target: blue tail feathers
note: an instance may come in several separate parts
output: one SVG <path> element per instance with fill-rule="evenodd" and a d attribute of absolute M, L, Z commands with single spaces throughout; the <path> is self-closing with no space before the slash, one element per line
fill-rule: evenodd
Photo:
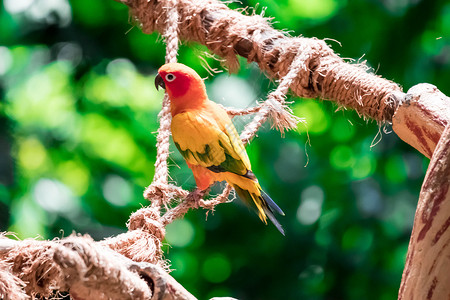
<path fill-rule="evenodd" d="M 261 191 L 261 195 L 262 197 L 266 202 L 270 208 L 271 209 L 279 214 L 283 216 L 285 216 L 285 214 L 277 204 L 273 201 L 269 195 L 262 190 Z"/>
<path fill-rule="evenodd" d="M 278 205 L 272 200 L 268 194 L 261 190 L 261 197 L 265 202 L 268 205 L 264 207 L 264 211 L 267 216 L 275 226 L 280 232 L 281 234 L 285 235 L 284 229 L 275 217 L 273 213 L 274 211 L 283 216 L 285 215 L 284 213 Z"/>
<path fill-rule="evenodd" d="M 274 215 L 274 211 L 275 212 L 283 216 L 285 215 L 279 206 L 272 200 L 268 194 L 261 190 L 261 195 L 252 194 L 247 190 L 245 190 L 236 185 L 233 185 L 234 189 L 242 200 L 249 205 L 253 202 L 258 203 L 257 207 L 263 211 L 258 211 L 258 214 L 263 222 L 266 222 L 264 215 L 260 214 L 263 212 L 281 233 L 285 235 L 284 229 L 283 228 Z"/>

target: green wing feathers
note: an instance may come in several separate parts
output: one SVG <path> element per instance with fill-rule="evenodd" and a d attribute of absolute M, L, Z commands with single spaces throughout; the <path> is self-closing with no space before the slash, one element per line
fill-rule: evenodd
<path fill-rule="evenodd" d="M 211 111 L 188 111 L 180 113 L 174 116 L 172 120 L 172 134 L 173 140 L 180 153 L 189 164 L 204 167 L 217 174 L 217 181 L 225 180 L 232 185 L 242 200 L 249 204 L 254 203 L 257 209 L 260 219 L 267 224 L 267 218 L 269 218 L 279 231 L 284 235 L 284 230 L 273 214 L 276 212 L 284 216 L 283 212 L 274 202 L 261 188 L 256 178 L 252 172 L 250 162 L 244 147 L 237 132 L 230 119 L 224 110 L 214 106 Z M 213 106 L 216 104 L 208 104 Z"/>
<path fill-rule="evenodd" d="M 220 121 L 210 116 L 193 112 L 185 112 L 175 116 L 172 121 L 172 134 L 175 145 L 187 162 L 194 165 L 199 165 L 207 168 L 216 166 L 220 171 L 227 172 L 231 172 L 240 175 L 245 175 L 251 168 L 249 160 L 244 147 L 235 128 L 228 117 L 224 120 Z"/>

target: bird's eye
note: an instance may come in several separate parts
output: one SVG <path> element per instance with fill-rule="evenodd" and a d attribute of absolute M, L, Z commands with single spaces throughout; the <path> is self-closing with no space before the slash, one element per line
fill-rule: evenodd
<path fill-rule="evenodd" d="M 168 82 L 171 82 L 176 79 L 175 75 L 171 74 L 173 73 L 168 73 L 165 77 Z"/>

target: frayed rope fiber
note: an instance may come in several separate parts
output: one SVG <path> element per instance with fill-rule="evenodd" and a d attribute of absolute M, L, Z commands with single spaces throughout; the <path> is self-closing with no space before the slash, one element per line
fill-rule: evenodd
<path fill-rule="evenodd" d="M 158 131 L 157 142 L 157 159 L 155 165 L 155 175 L 152 183 L 144 192 L 144 197 L 151 201 L 151 206 L 154 211 L 163 205 L 167 210 L 165 214 L 161 217 L 162 221 L 152 221 L 161 224 L 167 224 L 180 217 L 196 205 L 212 210 L 215 205 L 228 201 L 228 197 L 232 187 L 228 186 L 224 189 L 222 194 L 211 200 L 207 201 L 203 200 L 198 203 L 194 201 L 190 201 L 193 195 L 175 186 L 168 183 L 168 173 L 167 160 L 169 156 L 169 148 L 170 126 L 171 121 L 170 114 L 170 104 L 166 93 L 163 100 L 162 109 L 159 115 L 160 126 Z M 258 109 L 244 110 L 238 112 L 232 111 L 236 114 L 256 113 L 254 119 L 245 128 L 241 135 L 242 139 L 245 145 L 254 137 L 261 126 L 270 118 L 273 126 L 282 132 L 296 128 L 298 122 L 302 120 L 294 115 L 285 102 L 286 94 L 293 83 L 297 74 L 303 67 L 304 55 L 298 55 L 293 61 L 288 73 L 281 79 L 277 89 L 268 95 L 267 100 L 260 104 Z M 183 5 L 184 1 L 169 1 L 161 3 L 160 9 L 163 9 L 167 17 L 164 22 L 164 36 L 167 44 L 166 53 L 166 62 L 176 62 L 178 46 L 178 37 L 177 33 L 182 30 L 180 27 L 180 18 L 184 9 Z M 169 207 L 175 198 L 182 202 L 171 209 Z M 158 215 L 154 213 L 154 220 L 158 220 Z M 158 22 L 163 21 L 158 18 Z M 145 207 L 143 210 L 150 209 Z"/>
<path fill-rule="evenodd" d="M 223 57 L 231 71 L 238 69 L 237 54 L 247 58 L 249 62 L 256 62 L 262 70 L 278 82 L 278 87 L 258 106 L 244 110 L 227 109 L 230 116 L 254 113 L 254 119 L 248 123 L 241 134 L 241 138 L 246 145 L 254 137 L 261 126 L 268 120 L 281 132 L 295 128 L 303 120 L 293 115 L 285 99 L 289 89 L 297 96 L 313 98 L 318 97 L 335 101 L 341 106 L 353 108 L 361 115 L 382 122 L 391 121 L 392 115 L 401 98 L 401 88 L 394 83 L 369 73 L 364 66 L 347 64 L 329 48 L 324 41 L 299 37 L 293 38 L 272 28 L 266 18 L 258 15 L 247 16 L 227 8 L 223 3 L 212 0 L 121 0 L 129 9 L 145 33 L 157 31 L 163 34 L 166 44 L 166 62 L 176 62 L 179 39 L 197 41 L 207 46 L 213 53 Z M 69 291 L 75 299 L 151 299 L 155 283 L 144 281 L 142 275 L 129 268 L 129 261 L 149 264 L 168 270 L 168 262 L 163 259 L 162 246 L 166 225 L 187 213 L 189 209 L 201 207 L 212 211 L 220 203 L 228 202 L 231 188 L 228 184 L 221 194 L 210 200 L 198 200 L 199 191 L 188 192 L 169 182 L 168 166 L 170 131 L 170 101 L 166 94 L 163 100 L 161 111 L 158 116 L 160 124 L 157 136 L 157 155 L 153 183 L 144 191 L 144 197 L 152 202 L 150 206 L 142 208 L 131 215 L 127 225 L 128 232 L 97 242 L 86 236 L 71 236 L 62 240 L 44 241 L 28 240 L 17 242 L 0 237 L 0 298 L 5 299 L 29 299 L 33 297 L 50 297 L 59 291 Z M 175 292 L 170 289 L 160 288 L 160 292 Z"/>
<path fill-rule="evenodd" d="M 61 240 L 46 241 L 26 240 L 15 243 L 7 252 L 0 252 L 0 256 L 3 264 L 10 268 L 11 274 L 16 274 L 21 278 L 6 278 L 1 265 L 0 276 L 4 281 L 0 286 L 7 285 L 8 291 L 1 291 L 5 294 L 9 295 L 10 299 L 29 299 L 27 295 L 32 296 L 51 297 L 55 290 L 70 291 L 72 296 L 82 299 L 150 299 L 152 294 L 149 286 L 139 279 L 139 275 L 130 271 L 121 261 L 114 256 L 113 251 L 109 252 L 104 248 L 87 236 L 71 236 Z M 0 244 L 7 238 L 1 237 Z"/>
<path fill-rule="evenodd" d="M 266 72 L 268 76 L 276 80 L 285 77 L 288 73 L 295 58 L 299 57 L 301 67 L 292 80 L 290 87 L 294 94 L 301 97 L 318 98 L 335 101 L 338 105 L 356 110 L 360 115 L 382 122 L 391 122 L 393 114 L 402 97 L 401 88 L 395 83 L 370 73 L 364 64 L 351 64 L 347 63 L 335 53 L 324 41 L 313 38 L 291 37 L 284 33 L 274 29 L 267 18 L 259 15 L 246 15 L 230 9 L 220 1 L 212 0 L 178 0 L 179 13 L 178 30 L 180 39 L 188 41 L 195 41 L 204 45 L 214 53 L 223 58 L 231 71 L 236 70 L 239 66 L 237 54 L 247 58 L 248 62 L 256 62 L 262 70 Z M 165 19 L 161 17 L 169 3 L 165 1 L 129 0 L 123 2 L 130 7 L 131 14 L 135 17 L 144 32 L 149 33 L 156 31 L 164 34 L 166 26 Z"/>

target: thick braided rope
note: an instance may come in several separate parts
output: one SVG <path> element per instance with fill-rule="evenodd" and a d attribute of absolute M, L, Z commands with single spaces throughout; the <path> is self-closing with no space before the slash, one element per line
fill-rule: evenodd
<path fill-rule="evenodd" d="M 185 197 L 187 193 L 178 187 L 168 184 L 168 167 L 167 162 L 170 152 L 169 148 L 171 120 L 170 105 L 170 100 L 166 92 L 162 102 L 162 108 L 158 116 L 160 125 L 158 129 L 156 146 L 157 150 L 157 155 L 155 165 L 155 172 L 152 183 L 144 192 L 144 198 L 151 200 L 151 206 L 142 208 L 131 215 L 127 225 L 131 233 L 120 239 L 118 238 L 111 241 L 110 246 L 114 248 L 116 244 L 121 245 L 115 250 L 119 252 L 123 251 L 133 257 L 139 257 L 146 256 L 160 258 L 162 254 L 161 249 L 161 242 L 164 238 L 165 234 L 165 228 L 161 221 L 161 204 L 166 206 L 172 199 L 176 198 Z M 166 17 L 165 21 L 166 25 L 164 36 L 166 40 L 166 63 L 177 62 L 178 46 L 178 21 L 179 17 L 177 0 L 169 0 L 164 8 Z M 148 234 L 154 237 L 154 242 L 148 244 L 152 246 L 136 252 L 134 248 L 138 239 L 135 238 L 136 235 L 146 240 L 149 238 Z"/>
<path fill-rule="evenodd" d="M 148 187 L 144 193 L 144 197 L 152 201 L 152 206 L 159 207 L 163 203 L 167 203 L 170 199 L 165 191 L 168 184 L 168 170 L 167 161 L 169 157 L 169 146 L 171 119 L 170 108 L 170 101 L 168 96 L 166 93 L 162 102 L 162 108 L 158 116 L 160 125 L 158 131 L 156 149 L 157 147 L 157 158 L 155 164 L 155 172 L 152 184 Z M 164 36 L 166 40 L 166 63 L 177 62 L 178 46 L 179 41 L 178 36 L 178 21 L 179 17 L 178 8 L 178 1 L 174 0 L 167 1 L 166 12 L 166 30 Z"/>
<path fill-rule="evenodd" d="M 180 14 L 179 35 L 181 39 L 188 41 L 196 41 L 204 45 L 217 55 L 223 58 L 230 70 L 236 70 L 239 65 L 237 55 L 247 58 L 248 62 L 256 62 L 259 66 L 270 78 L 280 79 L 287 74 L 292 61 L 299 51 L 308 52 L 308 58 L 304 62 L 305 68 L 298 72 L 290 90 L 299 97 L 320 98 L 334 101 L 339 105 L 354 109 L 364 117 L 369 117 L 381 122 L 391 122 L 393 113 L 402 99 L 401 89 L 397 84 L 373 74 L 367 73 L 368 69 L 361 64 L 354 65 L 347 63 L 334 52 L 324 41 L 313 38 L 295 38 L 273 28 L 269 19 L 259 15 L 244 15 L 240 12 L 229 8 L 221 1 L 215 0 L 179 0 Z M 130 7 L 130 11 L 141 24 L 143 32 L 148 33 L 155 31 L 164 32 L 165 24 L 161 20 L 162 12 L 168 0 L 151 1 L 145 0 L 121 0 Z"/>
<path fill-rule="evenodd" d="M 210 200 L 201 200 L 198 204 L 188 200 L 189 197 L 183 189 L 168 184 L 168 174 L 167 161 L 169 154 L 170 124 L 171 120 L 170 111 L 170 101 L 166 93 L 163 102 L 162 110 L 159 114 L 160 123 L 157 140 L 157 160 L 155 164 L 155 174 L 152 184 L 145 190 L 144 196 L 152 201 L 152 214 L 160 210 L 161 204 L 167 205 L 172 199 L 177 198 L 183 199 L 182 203 L 167 211 L 161 219 L 154 215 L 156 221 L 152 222 L 156 237 L 160 239 L 164 237 L 164 231 L 161 227 L 184 215 L 187 211 L 195 205 L 212 210 L 218 203 L 228 202 L 228 197 L 232 189 L 228 184 L 221 194 Z M 301 119 L 295 116 L 285 103 L 285 96 L 299 72 L 305 68 L 305 62 L 308 58 L 307 51 L 298 48 L 298 53 L 293 60 L 287 74 L 283 76 L 276 90 L 269 94 L 266 101 L 254 108 L 239 111 L 227 109 L 230 115 L 239 115 L 251 113 L 256 113 L 254 119 L 245 128 L 241 135 L 241 139 L 245 145 L 254 137 L 259 129 L 270 117 L 273 126 L 283 133 L 285 129 L 293 129 Z M 178 38 L 177 34 L 178 24 L 178 13 L 175 1 L 167 10 L 167 15 L 165 36 L 167 45 L 166 52 L 166 62 L 175 62 L 178 48 Z M 145 222 L 133 220 L 139 216 L 148 215 L 143 211 L 137 211 L 130 219 L 129 224 L 141 224 L 148 223 L 148 218 Z M 259 35 L 257 30 L 254 35 Z"/>
<path fill-rule="evenodd" d="M 51 298 L 55 291 L 70 291 L 72 297 L 78 299 L 150 299 L 152 292 L 150 287 L 141 279 L 137 273 L 129 269 L 125 263 L 130 261 L 118 255 L 95 242 L 88 236 L 76 236 L 72 235 L 61 240 L 41 241 L 30 239 L 21 241 L 9 240 L 1 235 L 0 240 L 2 246 L 0 252 L 1 263 L 8 266 L 9 280 L 9 284 L 15 281 L 15 287 L 4 287 L 5 282 L 0 282 L 0 292 L 3 288 L 1 299 L 36 299 L 38 295 L 46 299 Z M 0 272 L 2 279 L 7 279 L 4 272 Z M 25 293 L 32 297 L 26 297 Z"/>
<path fill-rule="evenodd" d="M 267 120 L 270 116 L 274 126 L 282 132 L 285 129 L 293 129 L 301 119 L 291 114 L 290 110 L 285 104 L 285 96 L 289 88 L 297 74 L 304 65 L 304 61 L 307 57 L 301 52 L 294 59 L 288 73 L 282 78 L 276 90 L 269 94 L 266 101 L 257 107 L 244 110 L 227 110 L 230 115 L 240 115 L 252 113 L 257 113 L 253 121 L 246 125 L 240 137 L 245 145 L 255 136 L 258 130 Z M 193 205 L 188 196 L 182 203 L 168 211 L 162 218 L 162 223 L 167 224 L 184 215 Z M 228 201 L 228 197 L 232 189 L 228 183 L 221 194 L 210 200 L 201 200 L 197 205 L 206 209 L 213 210 L 215 206 Z"/>
<path fill-rule="evenodd" d="M 167 161 L 169 154 L 169 149 L 170 127 L 171 122 L 170 107 L 170 101 L 168 95 L 165 93 L 162 104 L 162 109 L 159 114 L 158 117 L 160 121 L 160 126 L 158 130 L 157 143 L 157 160 L 155 164 L 155 174 L 153 180 L 154 182 L 163 183 L 167 183 L 168 174 Z M 177 1 L 173 0 L 171 1 L 173 5 L 167 8 L 167 27 L 165 35 L 166 41 L 166 63 L 177 62 L 178 44 L 178 35 L 177 31 L 178 27 L 178 20 Z"/>
<path fill-rule="evenodd" d="M 295 128 L 300 119 L 292 115 L 291 111 L 285 102 L 285 95 L 290 87 L 294 94 L 303 97 L 321 97 L 327 99 L 335 99 L 338 103 L 348 107 L 354 107 L 359 113 L 381 120 L 388 119 L 395 104 L 391 93 L 400 89 L 396 84 L 367 73 L 365 69 L 358 66 L 346 64 L 322 40 L 288 37 L 272 28 L 265 18 L 257 15 L 245 16 L 229 9 L 222 3 L 215 0 L 177 0 L 174 5 L 174 0 L 151 1 L 145 0 L 125 1 L 130 8 L 131 12 L 142 25 L 142 29 L 146 34 L 155 31 L 164 32 L 167 39 L 168 60 L 170 49 L 176 48 L 178 44 L 169 45 L 174 39 L 169 39 L 171 31 L 176 38 L 176 28 L 180 38 L 197 41 L 205 45 L 214 53 L 224 58 L 231 70 L 237 68 L 238 64 L 236 53 L 258 63 L 261 69 L 267 72 L 269 76 L 281 80 L 278 88 L 268 96 L 267 100 L 256 108 L 243 111 L 228 110 L 231 116 L 257 112 L 254 120 L 247 125 L 241 135 L 242 140 L 246 144 L 252 139 L 265 121 L 270 118 L 273 126 L 282 131 Z M 167 210 L 170 199 L 191 199 L 182 188 L 167 184 L 167 159 L 169 155 L 168 146 L 170 123 L 170 115 L 168 111 L 168 99 L 165 99 L 160 118 L 160 126 L 158 140 L 158 153 L 154 181 L 144 194 L 147 199 L 152 199 L 152 206 L 159 211 L 161 203 L 165 204 Z M 207 207 L 206 203 L 192 203 L 192 201 L 184 201 L 177 206 L 167 211 L 166 215 L 181 205 L 191 207 L 198 206 Z M 226 201 L 229 193 L 225 191 L 219 197 L 213 200 Z M 355 80 L 354 76 L 345 76 L 350 73 L 358 75 L 359 80 Z M 177 4 L 178 11 L 171 12 Z M 179 212 L 188 211 L 180 208 Z M 327 90 L 331 86 L 333 91 Z M 341 88 L 344 87 L 344 96 Z"/>

